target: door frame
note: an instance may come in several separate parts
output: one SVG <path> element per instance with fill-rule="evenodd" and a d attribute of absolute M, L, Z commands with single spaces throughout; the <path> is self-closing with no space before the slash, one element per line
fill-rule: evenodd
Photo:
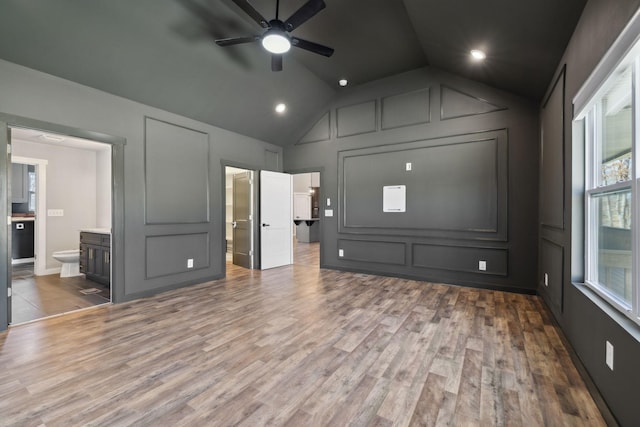
<path fill-rule="evenodd" d="M 222 201 L 220 212 L 222 220 L 221 223 L 221 247 L 220 267 L 224 277 L 226 277 L 226 167 L 230 167 L 242 169 L 253 172 L 254 180 L 252 187 L 253 210 L 255 218 L 252 224 L 252 230 L 254 242 L 253 269 L 260 269 L 260 240 L 258 224 L 259 222 L 259 172 L 260 168 L 254 165 L 250 165 L 239 162 L 229 160 L 221 159 L 221 176 L 222 176 L 220 188 Z"/>
<path fill-rule="evenodd" d="M 17 163 L 31 165 L 35 166 L 36 170 L 36 178 L 37 182 L 36 187 L 36 218 L 38 219 L 35 223 L 35 250 L 34 275 L 42 275 L 47 274 L 46 269 L 46 236 L 46 181 L 48 160 L 28 157 L 16 156 L 11 155 L 11 163 Z"/>
<path fill-rule="evenodd" d="M 83 129 L 0 112 L 0 218 L 7 218 L 6 226 L 0 227 L 0 240 L 6 244 L 0 244 L 0 331 L 7 330 L 9 323 L 9 315 L 10 311 L 8 289 L 11 278 L 11 250 L 10 227 L 11 203 L 9 187 L 10 183 L 11 146 L 9 133 L 11 127 L 19 127 L 38 130 L 81 138 L 111 145 L 112 199 L 112 237 L 111 242 L 112 264 L 112 303 L 124 302 L 125 297 L 124 274 L 125 251 L 124 238 L 124 147 L 126 143 L 126 138 Z"/>
<path fill-rule="evenodd" d="M 316 172 L 320 173 L 319 209 L 319 234 L 320 254 L 319 267 L 323 269 L 325 265 L 324 262 L 324 209 L 326 209 L 326 200 L 325 198 L 326 190 L 325 168 L 320 166 L 315 167 L 297 168 L 287 170 L 284 172 L 292 175 Z M 337 212 L 337 200 L 334 200 L 330 208 Z M 337 214 L 333 215 L 337 217 Z"/>

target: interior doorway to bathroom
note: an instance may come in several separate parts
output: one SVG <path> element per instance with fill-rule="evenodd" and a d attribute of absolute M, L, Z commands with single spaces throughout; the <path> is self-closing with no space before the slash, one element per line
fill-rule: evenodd
<path fill-rule="evenodd" d="M 19 127 L 10 127 L 11 156 L 11 224 L 10 324 L 17 324 L 111 302 L 110 270 L 111 248 L 112 145 L 69 136 Z"/>
<path fill-rule="evenodd" d="M 257 218 L 255 194 L 255 171 L 235 167 L 225 166 L 225 223 L 226 261 L 238 266 L 251 269 L 256 268 L 258 264 L 257 259 L 256 241 L 257 239 L 255 222 Z"/>

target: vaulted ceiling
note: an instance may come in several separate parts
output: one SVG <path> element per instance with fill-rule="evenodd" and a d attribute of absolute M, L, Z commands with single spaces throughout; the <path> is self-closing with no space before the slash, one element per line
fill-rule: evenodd
<path fill-rule="evenodd" d="M 446 0 L 325 0 L 326 8 L 294 31 L 293 35 L 335 48 L 334 56 L 327 58 L 297 48 L 285 54 L 283 72 L 271 72 L 269 56 L 258 43 L 221 48 L 212 39 L 262 33 L 261 28 L 230 0 L 0 0 L 0 58 L 146 104 L 259 139 L 282 145 L 291 143 L 342 89 L 338 85 L 338 79 L 347 78 L 352 86 L 426 66 L 433 66 L 538 101 L 542 98 L 587 0 Z M 250 3 L 268 20 L 275 15 L 275 0 L 255 0 Z M 307 0 L 280 0 L 280 18 L 287 18 Z M 469 51 L 475 48 L 485 49 L 488 58 L 481 64 L 469 60 Z M 286 102 L 288 112 L 280 117 L 272 109 L 277 102 Z"/>

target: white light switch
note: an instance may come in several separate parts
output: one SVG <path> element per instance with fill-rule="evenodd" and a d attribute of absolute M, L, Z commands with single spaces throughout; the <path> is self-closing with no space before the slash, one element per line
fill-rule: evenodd
<path fill-rule="evenodd" d="M 485 260 L 480 260 L 478 265 L 478 269 L 481 271 L 486 271 L 487 265 Z"/>
<path fill-rule="evenodd" d="M 332 199 L 328 198 L 326 200 L 326 206 L 331 206 L 331 200 Z"/>
<path fill-rule="evenodd" d="M 325 217 L 333 217 L 333 210 L 331 209 L 326 209 L 325 212 Z"/>
<path fill-rule="evenodd" d="M 48 209 L 47 211 L 47 215 L 50 217 L 60 217 L 64 216 L 64 210 L 62 209 Z"/>
<path fill-rule="evenodd" d="M 194 260 L 192 259 L 188 259 L 187 262 L 187 268 L 193 268 L 194 266 Z"/>
<path fill-rule="evenodd" d="M 407 162 L 406 165 L 406 171 L 411 171 L 412 169 L 412 164 L 411 162 Z"/>

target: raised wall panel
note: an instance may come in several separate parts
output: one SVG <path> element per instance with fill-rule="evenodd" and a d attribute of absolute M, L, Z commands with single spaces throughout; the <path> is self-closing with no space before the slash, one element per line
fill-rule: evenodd
<path fill-rule="evenodd" d="M 541 139 L 540 194 L 540 221 L 543 226 L 564 229 L 564 213 L 565 209 L 564 196 L 564 88 L 564 69 L 557 79 L 549 97 L 544 104 L 541 114 Z"/>
<path fill-rule="evenodd" d="M 430 93 L 428 88 L 422 90 L 391 96 L 382 99 L 381 114 L 381 125 L 383 130 L 413 125 L 428 123 L 430 120 Z"/>
<path fill-rule="evenodd" d="M 208 233 L 196 233 L 190 234 L 151 236 L 146 236 L 146 278 L 153 278 L 186 272 L 191 270 L 205 268 L 209 268 L 209 237 Z M 194 267 L 191 269 L 187 267 L 187 259 L 194 259 Z"/>
<path fill-rule="evenodd" d="M 373 100 L 353 105 L 343 107 L 336 109 L 337 123 L 337 137 L 343 137 L 357 135 L 376 131 L 376 101 Z"/>
<path fill-rule="evenodd" d="M 339 152 L 340 203 L 340 232 L 453 237 L 506 240 L 507 179 L 507 130 L 500 130 L 475 134 Z M 383 212 L 383 187 L 406 185 L 406 212 Z M 411 163 L 411 170 L 407 171 L 407 163 Z"/>
<path fill-rule="evenodd" d="M 544 238 L 543 237 L 540 241 L 540 283 L 539 288 L 541 292 L 545 294 L 547 302 L 555 315 L 561 315 L 563 308 L 563 293 L 564 247 Z M 547 285 L 544 284 L 545 276 L 545 272 L 547 275 Z"/>
<path fill-rule="evenodd" d="M 368 241 L 344 239 L 338 240 L 338 248 L 343 250 L 345 254 L 341 258 L 345 260 L 398 265 L 405 265 L 405 243 L 401 242 Z"/>
<path fill-rule="evenodd" d="M 326 112 L 314 125 L 300 140 L 298 144 L 302 144 L 315 142 L 326 141 L 330 139 L 330 112 Z"/>
<path fill-rule="evenodd" d="M 209 151 L 208 134 L 149 118 L 145 119 L 145 202 L 146 224 L 204 223 L 209 221 Z"/>
<path fill-rule="evenodd" d="M 488 101 L 447 86 L 441 85 L 441 119 L 445 120 L 477 115 L 489 113 L 504 110 L 507 108 L 492 103 Z"/>
<path fill-rule="evenodd" d="M 468 247 L 442 245 L 414 244 L 412 247 L 412 254 L 413 266 L 416 267 L 454 271 L 478 273 L 506 276 L 508 273 L 508 253 L 507 249 Z M 486 271 L 479 270 L 479 261 L 486 261 Z"/>

